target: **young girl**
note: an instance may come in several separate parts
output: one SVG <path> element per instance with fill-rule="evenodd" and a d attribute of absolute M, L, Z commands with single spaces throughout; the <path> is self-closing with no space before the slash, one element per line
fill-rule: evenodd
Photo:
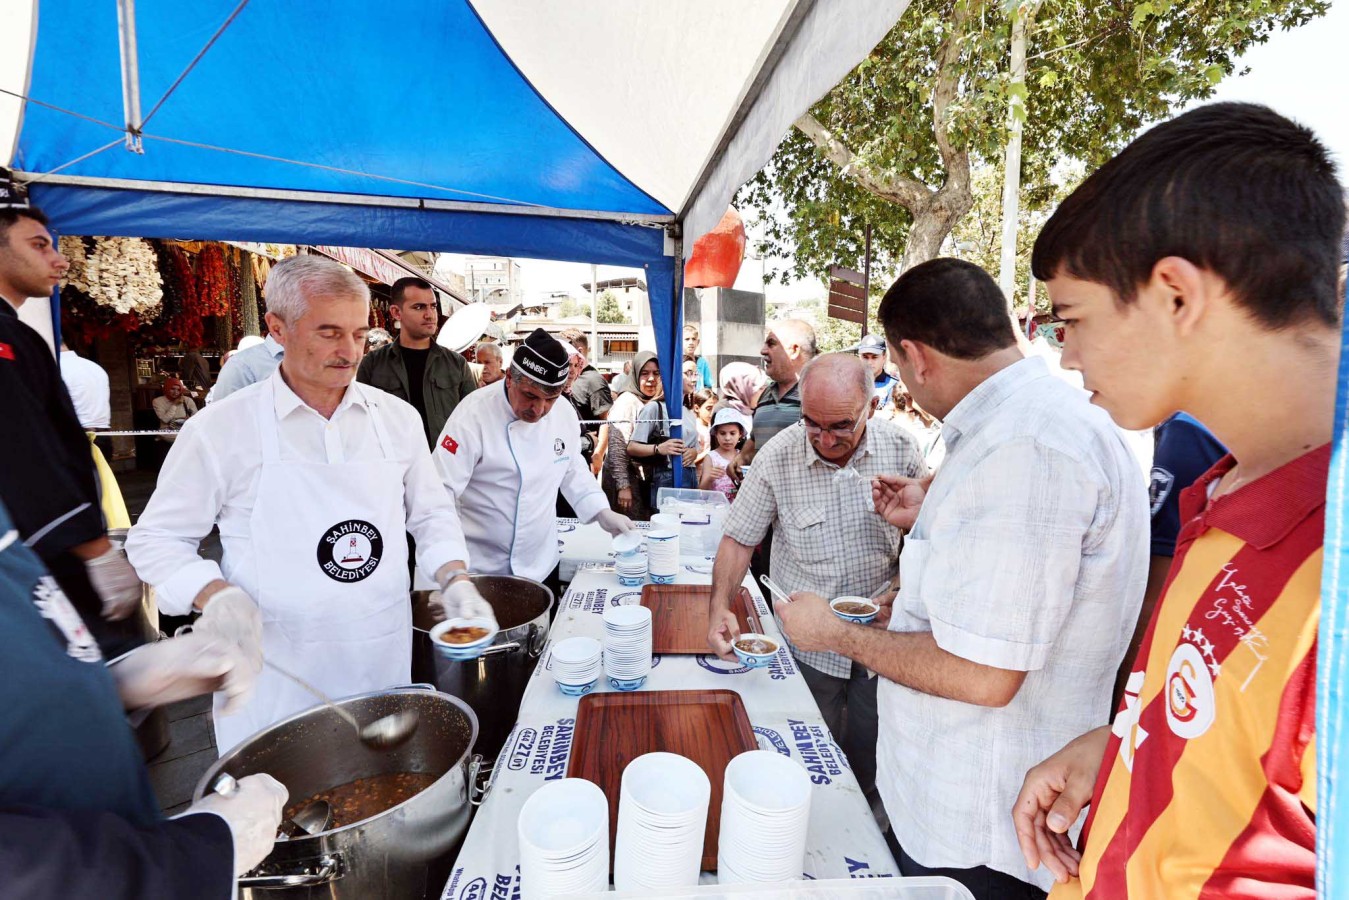
<path fill-rule="evenodd" d="M 729 497 L 734 497 L 735 487 L 725 470 L 749 432 L 746 418 L 733 408 L 723 408 L 717 412 L 713 420 L 711 431 L 712 445 L 700 466 L 699 489 L 719 491 Z"/>
<path fill-rule="evenodd" d="M 703 389 L 691 395 L 689 408 L 693 411 L 696 421 L 699 444 L 699 463 L 708 450 L 713 448 L 710 433 L 714 407 L 717 401 L 716 392 L 711 389 Z"/>

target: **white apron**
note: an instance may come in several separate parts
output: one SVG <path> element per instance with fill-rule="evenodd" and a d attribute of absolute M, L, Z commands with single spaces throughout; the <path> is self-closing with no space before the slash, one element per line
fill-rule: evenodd
<path fill-rule="evenodd" d="M 282 460 L 273 386 L 258 400 L 258 424 L 263 460 L 250 524 L 257 583 L 254 595 L 263 616 L 263 654 L 335 698 L 406 684 L 410 681 L 412 631 L 405 532 L 404 465 L 396 461 L 376 404 L 366 406 L 384 458 L 335 464 Z M 252 699 L 239 714 L 221 716 L 222 694 L 214 699 L 217 748 L 222 755 L 255 733 L 320 701 L 268 667 L 263 667 Z"/>

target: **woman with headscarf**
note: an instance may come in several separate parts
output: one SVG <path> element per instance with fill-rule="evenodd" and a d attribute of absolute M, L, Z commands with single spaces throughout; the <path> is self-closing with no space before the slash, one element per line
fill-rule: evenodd
<path fill-rule="evenodd" d="M 689 486 L 696 485 L 696 472 L 692 470 L 698 450 L 696 421 L 689 410 L 680 404 L 681 438 L 670 437 L 673 421 L 670 409 L 665 402 L 658 364 L 654 357 L 638 366 L 636 360 L 634 366 L 639 390 L 651 399 L 642 407 L 627 446 L 628 457 L 635 459 L 646 477 L 649 509 L 658 511 L 658 493 L 661 488 L 673 486 L 673 472 L 674 458 L 680 458 L 687 469 Z M 682 435 L 687 435 L 689 439 L 687 445 Z"/>
<path fill-rule="evenodd" d="M 743 415 L 752 415 L 759 396 L 768 381 L 766 374 L 759 367 L 743 362 L 732 362 L 721 368 L 720 381 L 723 402 Z"/>
<path fill-rule="evenodd" d="M 616 378 L 614 388 L 617 395 L 608 417 L 610 436 L 601 481 L 602 487 L 610 501 L 610 506 L 634 519 L 649 520 L 648 485 L 628 451 L 629 442 L 633 435 L 636 421 L 646 405 L 661 395 L 661 382 L 655 353 L 643 351 L 636 354 L 632 362 L 632 375 L 620 387 Z"/>

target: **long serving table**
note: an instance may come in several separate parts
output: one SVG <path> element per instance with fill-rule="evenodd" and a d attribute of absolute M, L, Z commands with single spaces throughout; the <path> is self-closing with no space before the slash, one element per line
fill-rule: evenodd
<path fill-rule="evenodd" d="M 803 764 L 814 783 L 803 875 L 809 878 L 892 877 L 899 872 L 842 752 L 831 736 L 796 665 L 784 646 L 775 665 L 755 671 L 710 655 L 654 657 L 652 671 L 642 690 L 732 689 L 741 696 L 761 748 L 791 756 Z M 548 655 L 545 651 L 524 694 L 518 719 L 497 761 L 485 801 L 476 814 L 442 896 L 443 900 L 489 897 L 519 898 L 517 819 L 525 800 L 542 784 L 566 777 L 579 699 L 562 695 L 547 669 Z M 566 556 L 588 552 L 593 560 L 579 562 L 569 590 L 564 594 L 550 635 L 550 643 L 580 634 L 603 639 L 602 612 L 606 606 L 639 603 L 641 589 L 620 586 L 611 562 L 593 562 L 608 556 L 608 543 L 586 538 L 584 525 L 567 551 L 567 530 L 560 534 Z M 710 584 L 710 566 L 687 561 L 678 575 L 678 583 Z M 781 636 L 756 585 L 748 577 L 746 581 L 767 634 Z M 715 874 L 704 872 L 702 883 L 715 883 Z M 611 690 L 602 676 L 596 690 Z"/>

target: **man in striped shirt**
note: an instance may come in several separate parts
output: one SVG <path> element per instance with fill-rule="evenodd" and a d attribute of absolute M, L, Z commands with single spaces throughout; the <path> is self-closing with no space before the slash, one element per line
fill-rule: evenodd
<path fill-rule="evenodd" d="M 1310 898 L 1315 896 L 1315 680 L 1324 508 L 1341 318 L 1336 285 L 1339 240 L 1344 228 L 1343 194 L 1326 151 L 1311 133 L 1261 106 L 1215 103 L 1150 130 L 1092 176 L 1060 206 L 1036 242 L 1032 264 L 1066 326 L 1063 364 L 1083 372 L 1086 387 L 1123 428 L 1147 428 L 1182 408 L 1199 418 L 1231 452 L 1182 496 L 1182 528 L 1167 583 L 1130 671 L 1114 725 L 1084 734 L 1029 772 L 1012 813 L 1028 865 L 1044 864 L 1060 882 L 1051 898 Z M 1092 807 L 1077 848 L 1068 835 L 1086 804 Z"/>

